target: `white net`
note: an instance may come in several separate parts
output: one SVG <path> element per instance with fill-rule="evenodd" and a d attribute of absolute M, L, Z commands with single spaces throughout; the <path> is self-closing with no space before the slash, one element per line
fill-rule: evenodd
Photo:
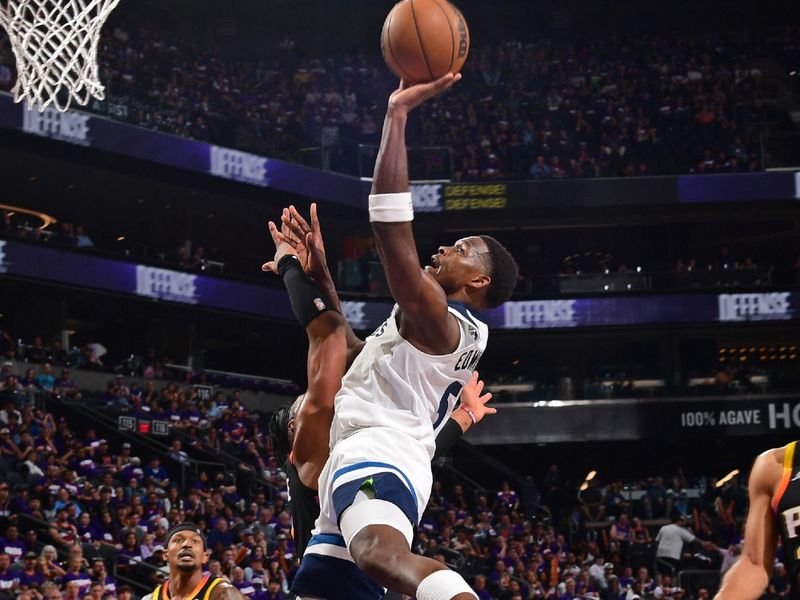
<path fill-rule="evenodd" d="M 8 0 L 0 3 L 0 23 L 7 32 L 15 55 L 18 74 L 16 85 L 12 91 L 16 102 L 26 101 L 30 110 L 37 104 L 40 112 L 52 103 L 59 111 L 66 111 L 72 102 L 85 106 L 92 97 L 102 101 L 106 93 L 98 75 L 97 52 L 100 33 L 103 24 L 120 0 Z"/>

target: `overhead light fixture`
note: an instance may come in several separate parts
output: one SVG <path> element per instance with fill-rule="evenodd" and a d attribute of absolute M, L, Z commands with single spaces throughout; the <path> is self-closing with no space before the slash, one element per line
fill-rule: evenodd
<path fill-rule="evenodd" d="M 51 225 L 58 222 L 54 217 L 45 213 L 38 211 L 4 204 L 0 204 L 0 210 L 6 210 L 12 215 L 19 213 L 40 219 L 42 223 L 39 227 L 39 229 L 45 229 Z"/>
<path fill-rule="evenodd" d="M 579 491 L 584 491 L 588 489 L 589 485 L 587 481 L 584 481 L 579 488 Z"/>
<path fill-rule="evenodd" d="M 121 235 L 116 238 L 117 241 L 123 241 L 125 240 L 125 236 L 123 235 Z"/>
<path fill-rule="evenodd" d="M 720 488 L 734 478 L 740 474 L 740 471 L 737 469 L 735 469 L 729 473 L 721 479 L 716 482 L 715 487 Z"/>
<path fill-rule="evenodd" d="M 585 479 L 587 482 L 592 480 L 596 477 L 597 473 L 597 471 L 595 470 L 591 470 L 587 475 Z"/>

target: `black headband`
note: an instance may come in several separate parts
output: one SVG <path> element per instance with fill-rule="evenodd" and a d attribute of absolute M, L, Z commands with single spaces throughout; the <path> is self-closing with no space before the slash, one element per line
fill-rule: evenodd
<path fill-rule="evenodd" d="M 185 522 L 176 526 L 168 532 L 164 545 L 168 545 L 172 537 L 176 534 L 182 531 L 190 531 L 197 534 L 203 540 L 203 549 L 206 550 L 207 546 L 205 537 L 200 529 L 196 524 L 189 522 Z"/>

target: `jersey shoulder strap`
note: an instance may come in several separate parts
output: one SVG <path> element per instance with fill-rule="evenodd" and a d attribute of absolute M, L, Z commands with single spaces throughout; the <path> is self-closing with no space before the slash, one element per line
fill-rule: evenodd
<path fill-rule="evenodd" d="M 791 476 L 794 468 L 796 441 L 787 445 L 784 454 L 782 476 L 773 498 L 772 505 L 773 511 L 777 514 L 779 504 L 788 487 L 791 480 Z"/>
<path fill-rule="evenodd" d="M 203 596 L 202 600 L 209 600 L 212 590 L 220 583 L 224 581 L 222 578 L 215 577 L 210 583 L 207 588 L 205 593 Z"/>
<path fill-rule="evenodd" d="M 461 302 L 453 301 L 448 301 L 448 307 L 453 314 L 463 320 L 476 327 L 480 321 L 473 316 L 467 305 Z"/>

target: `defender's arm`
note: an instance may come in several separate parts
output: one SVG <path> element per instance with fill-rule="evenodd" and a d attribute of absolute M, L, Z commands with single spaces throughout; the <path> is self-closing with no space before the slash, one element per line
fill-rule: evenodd
<path fill-rule="evenodd" d="M 775 555 L 778 534 L 771 502 L 774 493 L 782 475 L 782 466 L 778 456 L 778 451 L 770 450 L 757 458 L 752 469 L 749 481 L 749 491 L 750 505 L 745 528 L 745 539 L 741 557 L 726 575 L 715 600 L 755 600 L 761 596 L 767 587 L 772 571 Z"/>

